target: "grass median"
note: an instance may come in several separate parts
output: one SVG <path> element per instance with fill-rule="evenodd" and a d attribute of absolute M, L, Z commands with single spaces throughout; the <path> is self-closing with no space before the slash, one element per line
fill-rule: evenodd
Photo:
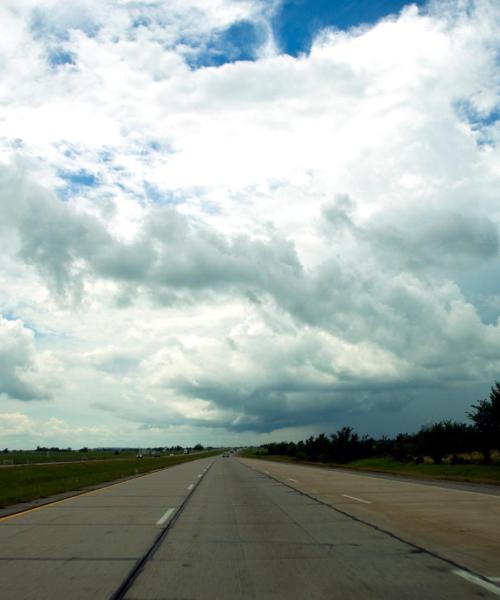
<path fill-rule="evenodd" d="M 0 452 L 0 466 L 62 462 L 75 462 L 97 460 L 121 460 L 134 458 L 139 450 L 131 451 L 121 451 L 117 452 L 88 450 L 90 451 L 64 451 L 60 450 L 54 451 L 26 451 L 12 450 L 8 452 Z"/>
<path fill-rule="evenodd" d="M 363 459 L 344 464 L 300 461 L 288 456 L 270 455 L 265 455 L 246 450 L 242 455 L 246 457 L 278 462 L 309 465 L 328 468 L 339 468 L 349 470 L 375 472 L 407 476 L 418 478 L 456 481 L 500 485 L 500 465 L 460 464 L 420 464 L 399 462 L 387 457 Z"/>
<path fill-rule="evenodd" d="M 81 490 L 88 487 L 107 482 L 156 470 L 199 459 L 217 455 L 221 451 L 211 451 L 187 455 L 180 455 L 160 457 L 145 457 L 141 459 L 134 458 L 117 460 L 115 459 L 66 464 L 60 463 L 38 465 L 16 466 L 0 469 L 0 508 L 14 504 L 48 497 L 65 492 Z"/>

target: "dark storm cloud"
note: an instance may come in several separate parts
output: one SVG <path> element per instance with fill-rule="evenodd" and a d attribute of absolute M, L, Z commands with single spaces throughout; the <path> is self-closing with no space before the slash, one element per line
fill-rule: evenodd
<path fill-rule="evenodd" d="M 250 391 L 233 386 L 223 386 L 217 380 L 208 380 L 195 386 L 187 384 L 179 387 L 175 391 L 188 397 L 201 398 L 211 401 L 216 407 L 234 410 L 239 413 L 237 418 L 221 420 L 219 424 L 230 430 L 239 431 L 270 432 L 288 427 L 316 425 L 320 423 L 328 424 L 348 421 L 353 414 L 361 413 L 398 411 L 408 404 L 413 393 L 409 383 L 387 384 L 380 385 L 356 382 L 327 385 L 302 384 L 292 381 L 284 380 L 271 386 L 263 386 Z M 200 419 L 196 424 L 203 424 Z"/>

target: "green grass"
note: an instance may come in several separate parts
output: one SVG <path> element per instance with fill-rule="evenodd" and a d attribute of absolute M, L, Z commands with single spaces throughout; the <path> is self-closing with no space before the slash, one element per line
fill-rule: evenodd
<path fill-rule="evenodd" d="M 70 451 L 36 451 L 14 450 L 7 453 L 0 452 L 0 465 L 34 464 L 51 462 L 66 462 L 96 460 L 114 460 L 135 457 L 136 452 L 132 451 L 123 451 L 115 455 L 113 451 L 94 451 L 82 452 L 74 450 Z"/>
<path fill-rule="evenodd" d="M 326 463 L 299 461 L 287 456 L 269 456 L 253 452 L 252 449 L 246 449 L 242 455 L 248 458 L 254 458 L 277 462 L 284 462 L 313 465 L 329 468 L 339 468 L 352 470 L 378 472 L 409 476 L 419 478 L 438 479 L 500 485 L 500 465 L 460 464 L 462 465 L 443 464 L 439 465 L 429 464 L 402 463 L 394 460 L 389 457 L 364 459 L 345 464 Z"/>
<path fill-rule="evenodd" d="M 66 464 L 62 462 L 46 465 L 39 465 L 17 466 L 0 468 L 0 507 L 47 497 L 64 492 L 80 490 L 87 487 L 175 465 L 219 454 L 218 450 L 187 455 L 179 455 L 154 458 L 145 457 L 141 459 L 131 458 L 119 460 L 115 459 Z"/>
<path fill-rule="evenodd" d="M 500 485 L 500 465 L 461 464 L 457 465 L 449 464 L 426 464 L 402 463 L 389 458 L 373 458 L 354 461 L 345 466 L 348 468 L 363 470 L 384 472 L 407 475 L 418 477 L 465 481 L 480 483 L 488 483 Z"/>
<path fill-rule="evenodd" d="M 268 461 L 277 462 L 295 463 L 312 464 L 322 464 L 320 463 L 310 463 L 306 461 L 299 461 L 293 458 L 288 456 L 276 455 L 267 455 L 259 453 L 253 453 L 251 449 L 244 449 L 239 455 L 246 458 L 253 458 L 260 459 Z"/>

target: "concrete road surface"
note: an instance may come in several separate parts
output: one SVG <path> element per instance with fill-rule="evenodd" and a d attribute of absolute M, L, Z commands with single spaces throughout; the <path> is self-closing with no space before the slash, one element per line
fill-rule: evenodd
<path fill-rule="evenodd" d="M 2 600 L 103 598 L 146 600 L 305 599 L 338 600 L 383 599 L 456 600 L 500 597 L 500 587 L 433 555 L 323 504 L 232 458 L 218 458 L 204 476 L 198 477 L 213 459 L 205 459 L 146 476 L 0 522 L 0 596 Z"/>
<path fill-rule="evenodd" d="M 381 600 L 494 598 L 500 589 L 493 584 L 484 582 L 491 591 L 454 573 L 455 567 L 372 527 L 360 523 L 230 458 L 219 460 L 199 487 L 161 546 L 147 563 L 125 596 L 128 600 L 165 599 L 236 599 Z"/>
<path fill-rule="evenodd" d="M 110 597 L 151 545 L 173 515 L 168 515 L 168 510 L 179 506 L 189 493 L 188 488 L 199 481 L 204 471 L 215 459 L 207 458 L 183 464 L 26 512 L 0 519 L 0 600 L 53 600 L 106 599 Z M 158 524 L 166 514 L 166 519 Z"/>
<path fill-rule="evenodd" d="M 429 484 L 413 480 L 400 480 L 338 469 L 330 469 L 267 461 L 241 459 L 248 465 L 274 477 L 341 510 L 458 563 L 488 578 L 495 579 L 500 578 L 500 487 L 448 483 L 443 481 Z"/>

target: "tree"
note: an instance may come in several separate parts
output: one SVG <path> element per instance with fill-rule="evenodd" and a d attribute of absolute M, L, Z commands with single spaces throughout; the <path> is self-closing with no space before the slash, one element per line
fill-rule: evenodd
<path fill-rule="evenodd" d="M 422 455 L 430 455 L 435 464 L 441 464 L 444 457 L 450 454 L 454 454 L 471 450 L 471 442 L 470 427 L 462 423 L 458 423 L 450 420 L 447 420 L 422 427 L 416 436 L 417 447 Z"/>
<path fill-rule="evenodd" d="M 467 413 L 474 424 L 474 428 L 478 435 L 478 445 L 483 455 L 483 459 L 486 464 L 491 463 L 491 449 L 500 449 L 500 383 L 497 380 L 492 387 L 488 398 L 480 400 L 472 406 L 473 410 Z"/>
<path fill-rule="evenodd" d="M 304 449 L 308 460 L 315 461 L 327 461 L 330 456 L 330 441 L 324 433 L 320 433 L 317 437 L 312 437 L 312 436 L 305 441 Z"/>
<path fill-rule="evenodd" d="M 354 432 L 353 428 L 344 426 L 334 434 L 331 435 L 331 454 L 334 460 L 340 463 L 347 463 L 360 457 L 361 444 L 360 443 L 358 434 Z"/>
<path fill-rule="evenodd" d="M 414 449 L 415 444 L 414 437 L 406 433 L 399 433 L 393 441 L 391 454 L 396 461 L 402 462 L 406 462 L 410 461 L 412 457 L 415 454 Z"/>

